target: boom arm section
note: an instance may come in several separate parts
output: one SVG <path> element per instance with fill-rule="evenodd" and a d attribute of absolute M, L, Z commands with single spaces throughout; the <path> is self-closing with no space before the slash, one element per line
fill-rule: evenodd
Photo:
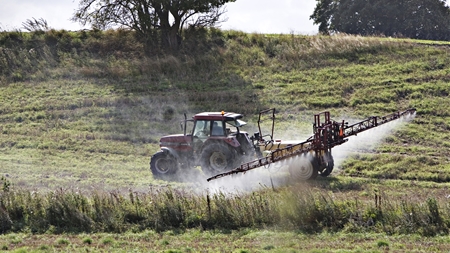
<path fill-rule="evenodd" d="M 267 156 L 242 164 L 233 170 L 216 175 L 207 179 L 209 181 L 233 174 L 244 173 L 250 170 L 267 165 L 293 157 L 313 152 L 315 156 L 322 156 L 326 153 L 331 151 L 331 148 L 345 143 L 349 137 L 392 121 L 399 119 L 404 116 L 412 115 L 417 111 L 414 109 L 408 109 L 408 110 L 396 112 L 385 116 L 373 116 L 354 124 L 350 125 L 345 121 L 339 122 L 331 120 L 329 112 L 324 112 L 314 115 L 314 121 L 313 129 L 314 135 L 310 137 L 305 141 L 300 143 L 274 149 Z"/>
<path fill-rule="evenodd" d="M 354 124 L 349 126 L 345 126 L 344 129 L 344 137 L 348 137 L 353 135 L 357 135 L 357 134 L 370 129 L 381 125 L 395 120 L 408 115 L 412 115 L 417 111 L 414 109 L 409 109 L 402 112 L 397 112 L 381 117 L 373 116 L 363 121 Z"/>

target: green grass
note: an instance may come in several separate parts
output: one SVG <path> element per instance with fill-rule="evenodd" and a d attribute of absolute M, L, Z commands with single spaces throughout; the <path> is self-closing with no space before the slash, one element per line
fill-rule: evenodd
<path fill-rule="evenodd" d="M 164 188 L 154 188 L 145 192 L 135 192 L 131 191 L 127 194 L 116 191 L 108 193 L 96 191 L 88 192 L 61 190 L 46 193 L 21 191 L 5 186 L 2 192 L 2 210 L 0 217 L 2 232 L 29 231 L 36 234 L 83 233 L 101 233 L 105 232 L 118 233 L 130 232 L 139 233 L 148 228 L 161 234 L 172 229 L 181 232 L 195 228 L 210 230 L 232 231 L 246 228 L 251 229 L 273 228 L 283 231 L 297 231 L 311 234 L 345 232 L 351 233 L 371 232 L 391 234 L 419 234 L 423 236 L 447 235 L 450 228 L 450 209 L 447 203 L 447 193 L 448 183 L 435 183 L 400 180 L 353 179 L 339 176 L 285 187 L 278 187 L 275 191 L 268 187 L 261 187 L 259 191 L 235 193 L 199 193 L 195 190 Z M 104 240 L 104 244 L 115 243 L 111 240 Z"/>
<path fill-rule="evenodd" d="M 9 215 L 1 213 L 2 233 L 0 244 L 4 250 L 29 251 L 113 251 L 154 249 L 160 252 L 196 252 L 202 250 L 240 252 L 272 252 L 386 251 L 431 250 L 422 245 L 432 244 L 435 251 L 447 251 L 450 213 L 447 203 L 449 177 L 450 81 L 450 43 L 441 42 L 343 36 L 305 36 L 249 34 L 233 31 L 210 30 L 202 42 L 186 40 L 180 55 L 144 55 L 140 44 L 127 31 L 90 32 L 0 33 L 0 170 L 3 186 L 1 201 Z M 418 110 L 414 119 L 397 127 L 380 140 L 372 143 L 362 135 L 351 138 L 365 145 L 349 152 L 330 177 L 298 187 L 281 173 L 270 174 L 276 183 L 276 191 L 272 190 L 265 170 L 242 176 L 249 187 L 234 191 L 234 184 L 242 183 L 239 177 L 216 183 L 207 183 L 199 169 L 192 170 L 193 177 L 186 181 L 169 181 L 154 180 L 149 169 L 149 159 L 158 149 L 159 137 L 180 132 L 179 122 L 186 112 L 188 116 L 201 111 L 232 111 L 244 113 L 249 124 L 244 131 L 256 132 L 256 116 L 260 109 L 277 108 L 275 138 L 303 140 L 311 135 L 313 114 L 328 109 L 335 120 L 361 120 L 373 115 L 382 115 L 412 107 Z"/>
<path fill-rule="evenodd" d="M 61 252 L 65 251 L 78 252 L 94 251 L 121 252 L 135 251 L 158 252 L 199 252 L 203 251 L 216 252 L 339 252 L 383 252 L 387 250 L 398 252 L 422 252 L 427 251 L 444 252 L 449 250 L 448 237 L 441 236 L 431 237 L 424 237 L 412 235 L 391 236 L 387 238 L 385 234 L 371 233 L 354 233 L 350 235 L 346 233 L 337 233 L 333 234 L 327 233 L 312 235 L 294 232 L 287 232 L 268 230 L 247 230 L 235 231 L 225 234 L 219 231 L 200 231 L 196 229 L 181 234 L 168 232 L 163 234 L 156 234 L 150 231 L 145 231 L 140 233 L 108 234 L 97 234 L 93 236 L 93 244 L 84 245 L 82 235 L 68 235 L 64 237 L 65 242 L 69 242 L 69 245 L 56 243 L 62 238 L 56 235 L 24 235 L 24 241 L 18 245 L 13 245 L 9 250 L 13 252 L 43 252 L 52 251 Z M 0 242 L 10 245 L 8 235 L 0 236 Z M 116 242 L 109 244 L 103 244 L 102 241 L 112 239 Z"/>

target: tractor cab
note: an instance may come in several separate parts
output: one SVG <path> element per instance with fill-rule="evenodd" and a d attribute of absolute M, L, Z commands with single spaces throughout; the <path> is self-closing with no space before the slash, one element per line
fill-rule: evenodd
<path fill-rule="evenodd" d="M 204 112 L 196 114 L 189 121 L 186 117 L 182 126 L 183 134 L 165 136 L 160 139 L 160 143 L 161 151 L 152 156 L 151 167 L 153 174 L 157 177 L 163 177 L 173 173 L 180 167 L 191 167 L 200 165 L 205 173 L 212 174 L 225 171 L 233 168 L 241 163 L 244 157 L 254 159 L 255 148 L 247 133 L 239 129 L 247 123 L 241 120 L 244 115 L 235 113 L 227 112 Z"/>
<path fill-rule="evenodd" d="M 240 114 L 220 112 L 206 112 L 204 113 L 197 114 L 193 117 L 194 121 L 194 126 L 193 130 L 192 135 L 204 141 L 209 137 L 224 137 L 233 134 L 240 133 L 239 128 L 247 124 L 239 118 L 244 117 Z"/>
<path fill-rule="evenodd" d="M 197 114 L 193 117 L 194 123 L 192 134 L 193 149 L 194 153 L 200 153 L 204 148 L 204 146 L 212 142 L 224 142 L 236 149 L 242 145 L 247 146 L 247 142 L 249 142 L 246 132 L 241 132 L 239 128 L 247 124 L 240 119 L 244 116 L 242 114 L 219 112 L 205 112 Z"/>

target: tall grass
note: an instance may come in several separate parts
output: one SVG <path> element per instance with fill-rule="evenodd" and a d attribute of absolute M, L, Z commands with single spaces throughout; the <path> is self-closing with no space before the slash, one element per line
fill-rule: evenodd
<path fill-rule="evenodd" d="M 315 185 L 310 186 L 296 186 L 278 191 L 266 190 L 250 193 L 238 193 L 230 194 L 220 193 L 196 194 L 182 189 L 160 188 L 145 193 L 131 192 L 127 195 L 117 192 L 93 192 L 88 194 L 72 191 L 61 190 L 44 193 L 7 189 L 3 190 L 0 198 L 1 206 L 0 221 L 3 233 L 7 232 L 29 230 L 35 233 L 90 232 L 112 232 L 117 233 L 127 231 L 139 232 L 148 229 L 159 231 L 195 228 L 221 230 L 252 228 L 275 227 L 282 230 L 295 229 L 306 233 L 326 231 L 334 231 L 361 232 L 368 231 L 392 234 L 418 234 L 429 236 L 448 233 L 450 225 L 450 209 L 446 203 L 433 197 L 422 199 L 418 198 L 411 201 L 404 198 L 391 197 L 382 191 L 374 191 L 366 200 L 348 199 L 324 192 Z"/>

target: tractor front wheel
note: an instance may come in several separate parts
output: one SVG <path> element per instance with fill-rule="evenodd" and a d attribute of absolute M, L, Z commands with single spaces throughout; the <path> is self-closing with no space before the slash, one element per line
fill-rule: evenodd
<path fill-rule="evenodd" d="M 315 179 L 318 175 L 318 163 L 316 158 L 312 156 L 302 155 L 304 156 L 295 157 L 291 162 L 289 165 L 289 171 L 292 178 L 296 180 L 303 181 Z"/>
<path fill-rule="evenodd" d="M 207 175 L 214 175 L 233 169 L 235 157 L 233 150 L 225 144 L 218 143 L 214 143 L 205 147 L 202 152 L 201 157 L 201 163 L 202 171 Z"/>
<path fill-rule="evenodd" d="M 176 158 L 171 155 L 165 152 L 161 151 L 159 151 L 152 156 L 150 163 L 150 168 L 153 174 L 154 178 L 161 179 L 166 179 L 172 175 L 175 174 L 178 168 L 178 164 Z"/>

